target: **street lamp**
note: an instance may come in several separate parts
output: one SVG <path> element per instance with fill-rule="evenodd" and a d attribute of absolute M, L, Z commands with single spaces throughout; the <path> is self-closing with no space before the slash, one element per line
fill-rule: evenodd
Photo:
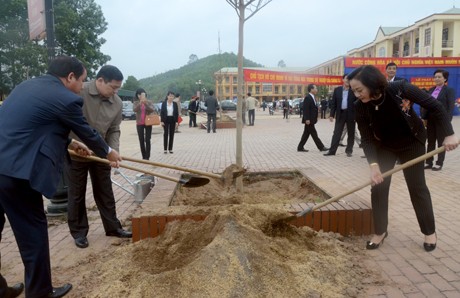
<path fill-rule="evenodd" d="M 196 85 L 198 85 L 197 97 L 198 95 L 199 98 L 201 102 L 201 90 L 202 82 L 203 81 L 199 80 L 196 82 Z"/>

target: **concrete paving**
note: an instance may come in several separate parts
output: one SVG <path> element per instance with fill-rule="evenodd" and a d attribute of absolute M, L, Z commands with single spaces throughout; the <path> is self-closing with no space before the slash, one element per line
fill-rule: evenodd
<path fill-rule="evenodd" d="M 402 173 L 393 174 L 390 198 L 389 236 L 378 250 L 363 252 L 369 256 L 365 265 L 379 272 L 390 281 L 387 286 L 374 286 L 368 290 L 366 297 L 460 297 L 460 207 L 458 202 L 460 185 L 460 149 L 447 154 L 443 170 L 439 172 L 426 171 L 426 177 L 432 196 L 435 211 L 438 241 L 437 249 L 431 253 L 425 252 L 422 246 L 423 238 L 418 226 Z M 305 147 L 310 152 L 297 152 L 296 148 L 304 127 L 296 114 L 289 119 L 282 119 L 282 112 L 271 115 L 261 109 L 256 112 L 255 126 L 245 126 L 243 132 L 244 166 L 250 171 L 270 171 L 286 169 L 299 169 L 332 196 L 361 184 L 369 179 L 368 166 L 361 149 L 356 145 L 352 157 L 347 157 L 343 146 L 339 148 L 336 156 L 326 157 L 315 147 L 313 140 L 309 140 Z M 235 163 L 236 129 L 221 129 L 209 134 L 203 129 L 188 127 L 188 118 L 184 117 L 184 121 L 175 137 L 174 154 L 163 154 L 162 128 L 153 127 L 151 159 L 159 162 L 175 164 L 220 174 L 230 163 Z M 113 237 L 106 237 L 92 195 L 90 184 L 88 184 L 87 203 L 90 225 L 89 240 L 90 246 L 86 249 L 80 249 L 75 246 L 64 217 L 50 218 L 49 231 L 52 268 L 56 269 L 68 266 L 68 256 L 84 258 L 91 254 L 102 254 L 124 241 Z M 134 202 L 134 197 L 114 184 L 118 215 L 125 227 L 129 228 L 131 216 L 153 211 L 168 204 L 175 184 L 160 178 L 153 190 L 141 204 Z M 23 281 L 23 267 L 12 231 L 7 222 L 0 247 L 2 262 L 2 273 L 10 284 Z M 121 155 L 140 158 L 139 146 L 134 121 L 123 121 Z M 317 126 L 319 135 L 325 145 L 329 147 L 334 125 L 326 119 L 319 119 Z M 61 276 L 52 276 L 56 286 L 66 282 L 74 282 L 74 288 L 68 297 L 78 297 L 78 280 L 66 280 Z M 176 177 L 180 175 L 179 171 L 144 166 L 143 168 L 156 171 Z M 369 188 L 364 188 L 351 196 L 370 202 Z M 454 128 L 460 136 L 460 116 L 453 119 Z M 128 170 L 121 170 L 133 180 L 136 173 Z M 126 183 L 118 174 L 114 178 L 121 183 Z M 198 121 L 205 121 L 204 117 L 198 115 Z M 364 249 L 366 238 L 361 242 Z"/>

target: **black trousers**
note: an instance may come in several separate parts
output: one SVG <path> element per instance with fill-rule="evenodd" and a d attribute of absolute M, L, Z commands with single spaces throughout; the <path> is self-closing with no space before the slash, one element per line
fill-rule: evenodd
<path fill-rule="evenodd" d="M 165 152 L 167 150 L 172 151 L 173 149 L 174 137 L 176 125 L 176 123 L 173 116 L 167 116 L 164 125 L 164 129 L 163 140 L 164 148 Z"/>
<path fill-rule="evenodd" d="M 336 118 L 335 125 L 333 135 L 329 152 L 335 154 L 339 145 L 342 134 L 345 126 L 347 127 L 348 136 L 347 139 L 347 145 L 345 151 L 347 153 L 352 153 L 354 144 L 355 132 L 355 126 L 356 126 L 354 118 L 350 116 L 347 110 L 342 110 L 339 117 Z"/>
<path fill-rule="evenodd" d="M 441 147 L 443 143 L 445 136 L 439 130 L 436 126 L 433 120 L 428 120 L 427 123 L 427 152 L 433 151 L 436 147 L 436 143 L 437 143 L 437 147 Z M 443 166 L 443 165 L 445 158 L 445 150 L 437 155 L 437 158 L 436 165 Z M 426 160 L 426 164 L 431 164 L 432 166 L 435 157 L 431 157 Z"/>
<path fill-rule="evenodd" d="M 321 119 L 326 119 L 326 109 L 325 108 L 321 108 Z"/>
<path fill-rule="evenodd" d="M 93 191 L 94 200 L 99 211 L 105 232 L 110 232 L 115 231 L 122 226 L 117 218 L 115 200 L 112 188 L 111 175 L 111 166 L 96 162 L 83 162 L 72 160 L 71 164 L 66 164 L 65 168 L 68 184 L 68 223 L 71 235 L 74 239 L 87 236 L 89 228 L 86 205 L 86 190 L 88 173 L 90 174 Z"/>
<path fill-rule="evenodd" d="M 304 149 L 304 146 L 308 140 L 309 136 L 311 135 L 318 149 L 321 150 L 325 147 L 321 140 L 319 138 L 314 124 L 308 124 L 310 125 L 305 124 L 304 126 L 304 130 L 300 141 L 298 145 L 297 149 L 300 150 Z"/>
<path fill-rule="evenodd" d="M 196 116 L 196 114 L 191 112 L 189 112 L 189 127 L 197 127 Z"/>
<path fill-rule="evenodd" d="M 52 285 L 48 234 L 47 219 L 44 210 L 42 194 L 32 189 L 28 181 L 11 177 L 0 175 L 0 235 L 3 230 L 5 219 L 5 214 L 7 215 L 12 229 L 14 233 L 21 257 L 23 263 L 25 268 L 25 293 L 26 297 L 46 297 L 52 290 Z M 6 282 L 0 274 L 0 297 L 4 297 L 8 290 Z"/>
<path fill-rule="evenodd" d="M 216 114 L 214 113 L 212 114 L 208 113 L 207 116 L 207 132 L 210 132 L 211 126 L 211 121 L 212 123 L 212 131 L 215 132 L 216 132 Z"/>
<path fill-rule="evenodd" d="M 254 125 L 255 115 L 255 109 L 251 109 L 253 110 L 248 110 L 248 115 L 249 125 L 252 126 Z"/>
<path fill-rule="evenodd" d="M 435 231 L 435 221 L 430 193 L 425 180 L 424 164 L 421 162 L 403 170 L 404 175 L 409 192 L 410 197 L 421 231 L 425 235 L 432 235 Z M 375 233 L 379 235 L 387 232 L 388 220 L 388 210 L 389 192 L 391 181 L 391 176 L 384 179 L 382 183 L 372 187 L 371 192 L 371 199 Z M 425 146 L 414 139 L 414 140 L 408 147 L 403 150 L 399 150 L 395 152 L 384 147 L 378 148 L 377 153 L 379 166 L 382 173 L 390 170 L 394 168 L 397 158 L 402 164 L 425 153 Z"/>
<path fill-rule="evenodd" d="M 151 144 L 152 126 L 141 125 L 137 125 L 137 130 L 140 146 L 142 157 L 142 158 L 149 161 L 151 149 Z"/>

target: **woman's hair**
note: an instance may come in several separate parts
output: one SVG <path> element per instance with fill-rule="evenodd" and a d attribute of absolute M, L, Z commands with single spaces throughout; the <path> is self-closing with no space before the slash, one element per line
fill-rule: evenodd
<path fill-rule="evenodd" d="M 449 73 L 449 72 L 443 69 L 438 69 L 434 71 L 433 76 L 437 74 L 435 73 L 441 73 L 443 76 L 445 80 L 446 83 L 448 81 Z"/>
<path fill-rule="evenodd" d="M 77 79 L 85 72 L 85 68 L 81 61 L 74 57 L 66 56 L 59 56 L 52 60 L 49 66 L 47 73 L 54 76 L 62 78 L 67 77 L 70 73 L 74 73 Z"/>
<path fill-rule="evenodd" d="M 147 93 L 146 92 L 143 88 L 140 88 L 136 90 L 135 95 L 135 100 L 138 100 L 139 99 L 139 95 L 143 93 Z"/>
<path fill-rule="evenodd" d="M 363 85 L 369 89 L 369 96 L 372 98 L 377 98 L 381 95 L 383 95 L 384 91 L 388 85 L 388 83 L 385 77 L 381 71 L 375 67 L 371 65 L 366 65 L 358 68 L 352 71 L 347 77 L 349 81 L 356 80 L 360 81 Z"/>

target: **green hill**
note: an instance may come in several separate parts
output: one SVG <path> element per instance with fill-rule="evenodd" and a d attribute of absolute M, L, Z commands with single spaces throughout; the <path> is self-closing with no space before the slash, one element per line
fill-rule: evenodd
<path fill-rule="evenodd" d="M 183 66 L 177 69 L 168 71 L 164 73 L 156 75 L 152 77 L 141 79 L 139 81 L 140 86 L 146 90 L 149 98 L 156 102 L 165 99 L 166 93 L 170 90 L 176 93 L 180 93 L 182 101 L 189 100 L 191 96 L 195 95 L 199 88 L 196 83 L 198 80 L 202 80 L 202 86 L 208 90 L 215 90 L 215 84 L 214 73 L 224 67 L 237 67 L 237 55 L 230 53 L 224 53 L 209 56 Z M 243 64 L 246 67 L 261 67 L 263 66 L 245 58 Z"/>

